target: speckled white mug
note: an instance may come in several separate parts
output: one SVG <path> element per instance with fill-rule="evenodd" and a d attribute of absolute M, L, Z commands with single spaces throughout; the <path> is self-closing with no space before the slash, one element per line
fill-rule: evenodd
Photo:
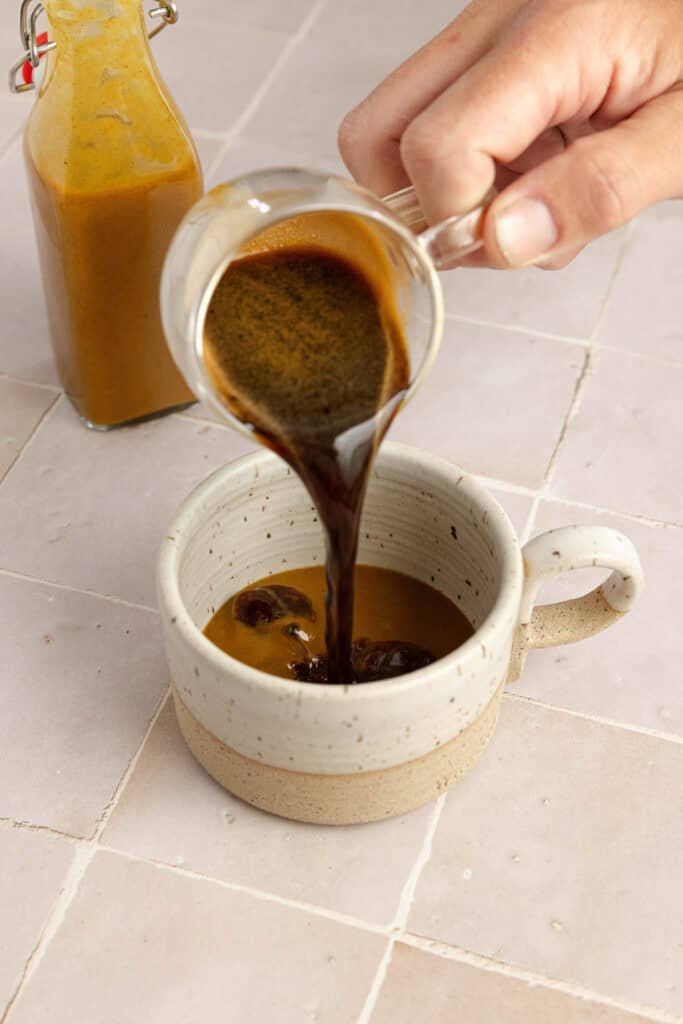
<path fill-rule="evenodd" d="M 522 551 L 510 521 L 495 499 L 476 481 L 456 467 L 425 452 L 387 442 L 375 462 L 364 510 L 359 561 L 405 572 L 439 588 L 463 609 L 476 631 L 459 649 L 429 666 L 402 678 L 349 687 L 309 684 L 278 678 L 248 667 L 215 647 L 201 632 L 214 612 L 238 589 L 270 573 L 320 562 L 324 556 L 320 526 L 301 482 L 279 458 L 267 452 L 250 455 L 218 471 L 188 496 L 168 530 L 160 551 L 158 582 L 164 640 L 180 727 L 191 751 L 215 779 L 243 800 L 281 816 L 318 823 L 359 823 L 402 813 L 434 798 L 468 772 L 494 733 L 504 682 L 520 674 L 527 649 L 578 640 L 608 627 L 632 607 L 643 580 L 637 553 L 627 538 L 606 527 L 573 527 L 550 531 L 531 541 Z M 572 569 L 598 565 L 614 570 L 603 585 L 584 598 L 533 608 L 538 591 L 547 578 Z"/>

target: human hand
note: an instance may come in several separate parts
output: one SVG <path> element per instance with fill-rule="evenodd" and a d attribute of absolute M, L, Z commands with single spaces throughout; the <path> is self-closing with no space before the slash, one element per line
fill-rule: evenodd
<path fill-rule="evenodd" d="M 343 121 L 339 134 L 340 151 L 354 178 L 381 196 L 413 184 L 429 224 L 474 207 L 494 183 L 501 190 L 484 220 L 484 247 L 474 261 L 496 267 L 517 267 L 533 263 L 553 268 L 565 265 L 592 239 L 623 224 L 652 202 L 683 195 L 683 3 L 671 0 L 475 0 L 449 26 L 390 75 Z"/>

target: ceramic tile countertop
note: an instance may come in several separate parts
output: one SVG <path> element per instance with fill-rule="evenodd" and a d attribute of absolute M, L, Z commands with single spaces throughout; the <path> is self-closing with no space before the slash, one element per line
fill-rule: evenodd
<path fill-rule="evenodd" d="M 201 409 L 104 436 L 84 431 L 59 388 L 50 353 L 22 167 L 20 133 L 30 97 L 0 95 L 0 208 L 4 239 L 0 344 L 0 606 L 3 624 L 0 733 L 0 1023 L 11 1024 L 198 1024 L 205 1021 L 341 1024 L 528 1024 L 683 1020 L 683 703 L 680 611 L 683 601 L 683 325 L 681 314 L 683 202 L 664 204 L 586 251 L 562 273 L 457 271 L 444 278 L 448 317 L 439 370 L 395 426 L 393 437 L 436 451 L 486 479 L 524 539 L 549 526 L 592 521 L 619 526 L 639 547 L 648 580 L 644 597 L 629 619 L 591 642 L 530 655 L 523 679 L 508 689 L 496 738 L 471 776 L 435 804 L 383 824 L 337 829 L 303 826 L 269 817 L 233 799 L 202 772 L 182 743 L 171 707 L 155 607 L 153 571 L 157 545 L 174 508 L 208 472 L 249 449 L 235 433 L 211 422 Z M 296 162 L 339 170 L 334 137 L 340 116 L 397 62 L 459 11 L 460 0 L 425 0 L 417 5 L 378 0 L 255 0 L 183 0 L 181 25 L 154 41 L 158 59 L 196 136 L 209 184 L 259 165 Z M 15 60 L 17 0 L 5 0 L 0 15 L 4 64 Z M 583 571 L 553 587 L 561 597 L 588 589 L 594 573 Z"/>

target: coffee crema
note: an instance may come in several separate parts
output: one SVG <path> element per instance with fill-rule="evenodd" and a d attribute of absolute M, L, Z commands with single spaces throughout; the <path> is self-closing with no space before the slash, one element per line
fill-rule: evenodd
<path fill-rule="evenodd" d="M 324 633 L 326 580 L 322 565 L 285 571 L 257 581 L 234 595 L 216 612 L 205 629 L 205 635 L 220 648 L 247 665 L 280 677 L 320 683 L 328 682 L 328 664 Z M 453 651 L 473 634 L 472 625 L 452 601 L 433 587 L 405 574 L 376 566 L 356 565 L 354 575 L 354 607 L 351 658 L 356 682 L 367 682 L 399 676 L 423 667 Z"/>
<path fill-rule="evenodd" d="M 209 303 L 204 329 L 203 353 L 206 368 L 218 397 L 239 420 L 253 427 L 256 437 L 283 457 L 301 478 L 317 508 L 326 540 L 326 678 L 330 683 L 347 684 L 358 681 L 352 651 L 355 564 L 361 511 L 372 459 L 410 384 L 410 371 L 407 347 L 390 284 L 375 273 L 375 279 L 350 257 L 321 245 L 291 244 L 255 252 L 229 264 Z"/>

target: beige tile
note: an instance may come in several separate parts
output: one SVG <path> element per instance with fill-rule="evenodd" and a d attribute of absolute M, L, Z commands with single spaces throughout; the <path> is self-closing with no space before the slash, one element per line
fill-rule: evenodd
<path fill-rule="evenodd" d="M 639 219 L 634 226 L 615 285 L 611 293 L 599 339 L 604 343 L 628 350 L 683 361 L 683 328 L 680 317 L 680 297 L 683 286 L 683 269 L 679 258 L 680 240 L 683 227 L 683 203 L 661 205 Z"/>
<path fill-rule="evenodd" d="M 683 735 L 683 689 L 681 685 L 681 642 L 680 609 L 683 605 L 683 530 L 678 528 L 658 528 L 553 502 L 543 502 L 539 508 L 534 532 L 577 523 L 606 525 L 618 529 L 632 539 L 640 555 L 645 573 L 645 587 L 638 605 L 623 621 L 598 636 L 573 645 L 534 652 L 529 656 L 522 679 L 511 687 L 516 691 L 551 704 L 655 730 Z M 605 570 L 582 570 L 567 575 L 542 592 L 541 602 L 563 600 L 589 591 L 606 577 Z"/>
<path fill-rule="evenodd" d="M 3 761 L 0 776 L 0 816 L 46 826 L 78 836 L 89 836 L 140 743 L 168 681 L 156 614 L 0 574 L 0 604 L 3 626 L 3 667 L 0 676 L 0 749 Z"/>
<path fill-rule="evenodd" d="M 0 1016 L 19 982 L 23 967 L 38 940 L 52 904 L 55 900 L 73 854 L 73 845 L 44 834 L 15 828 L 0 824 L 0 957 Z"/>
<path fill-rule="evenodd" d="M 205 774 L 185 747 L 170 703 L 158 720 L 102 839 L 105 844 L 143 858 L 182 865 L 199 873 L 320 906 L 386 925 L 393 920 L 404 884 L 422 846 L 432 806 L 403 817 L 374 825 L 334 828 L 304 825 L 267 815 L 232 797 Z"/>
<path fill-rule="evenodd" d="M 39 429 L 25 455 L 11 470 L 0 489 L 0 566 L 49 580 L 150 605 L 155 605 L 155 566 L 158 546 L 168 522 L 189 491 L 212 471 L 250 448 L 236 432 L 204 425 L 175 416 L 103 434 L 85 430 L 66 401 L 52 415 L 44 429 Z"/>
<path fill-rule="evenodd" d="M 220 138 L 202 134 L 201 132 L 195 132 L 193 136 L 203 171 L 206 185 L 207 175 L 222 146 L 224 145 L 224 140 Z"/>
<path fill-rule="evenodd" d="M 183 18 L 177 26 L 164 32 L 153 44 L 156 58 L 165 81 L 192 129 L 222 132 L 231 128 L 243 112 L 278 58 L 287 40 L 284 34 L 252 28 L 248 17 L 238 26 L 225 27 L 218 24 L 213 31 L 206 21 Z"/>
<path fill-rule="evenodd" d="M 12 1024 L 72 1024 L 77 1021 L 99 1024 L 166 1024 L 170 1022 L 233 1021 L 243 1024 L 301 1024 L 302 1020 L 326 1024 L 355 1024 L 385 944 L 385 939 L 211 884 L 104 853 L 97 855 L 60 930 L 14 1011 Z"/>
<path fill-rule="evenodd" d="M 500 503 L 510 519 L 515 530 L 520 540 L 524 540 L 524 532 L 527 526 L 532 504 L 531 498 L 526 496 L 514 493 L 493 489 L 492 493 L 496 500 Z"/>
<path fill-rule="evenodd" d="M 513 327 L 526 328 L 583 339 L 589 338 L 596 326 L 608 292 L 609 285 L 625 235 L 624 231 L 619 231 L 591 244 L 566 268 L 560 271 L 546 271 L 535 268 L 505 272 L 474 269 L 458 269 L 442 274 L 447 313 Z"/>
<path fill-rule="evenodd" d="M 580 501 L 615 511 L 639 514 L 662 521 L 683 523 L 683 461 L 680 456 L 680 440 L 682 432 L 681 397 L 683 390 L 683 369 L 632 355 L 603 351 L 587 384 L 578 414 L 570 426 L 560 456 L 552 490 L 556 496 Z"/>
<path fill-rule="evenodd" d="M 0 149 L 8 144 L 20 134 L 29 111 L 31 101 L 24 96 L 14 95 L 7 95 L 0 91 Z M 16 47 L 17 52 L 14 57 L 15 60 L 18 55 L 19 43 Z M 2 79 L 4 85 L 5 78 L 3 74 Z M 1 66 L 5 71 L 5 65 Z"/>
<path fill-rule="evenodd" d="M 56 392 L 23 383 L 0 378 L 0 480 L 5 475 L 43 416 L 58 397 Z"/>
<path fill-rule="evenodd" d="M 600 994 L 678 1013 L 683 1013 L 683 746 L 509 699 L 504 702 L 498 734 L 480 764 L 447 799 L 429 861 L 418 884 L 409 924 L 411 931 L 556 978 L 572 981 Z"/>
<path fill-rule="evenodd" d="M 544 987 L 447 959 L 398 943 L 394 949 L 390 965 L 371 1020 L 372 1024 L 397 1024 L 410 1021 L 428 1021 L 446 1024 L 579 1024 L 643 1024 L 648 1018 L 548 989 Z"/>
<path fill-rule="evenodd" d="M 249 135 L 315 158 L 316 162 L 337 157 L 337 129 L 344 115 L 361 100 L 402 60 L 418 45 L 419 39 L 396 38 L 391 32 L 371 33 L 358 22 L 350 37 L 333 32 L 325 33 L 323 24 L 318 34 L 307 37 L 296 49 L 279 74 L 246 127 Z"/>
<path fill-rule="evenodd" d="M 397 419 L 391 431 L 392 438 L 429 449 L 454 461 L 469 471 L 527 486 L 539 486 L 568 412 L 584 356 L 583 347 L 471 324 L 449 322 L 435 367 L 420 393 Z"/>
<path fill-rule="evenodd" d="M 414 6 L 397 4 L 392 0 L 344 0 L 344 4 L 328 2 L 312 27 L 310 35 L 334 41 L 341 45 L 355 47 L 363 38 L 375 41 L 382 38 L 388 39 L 390 45 L 396 47 L 398 57 L 416 50 L 457 16 L 468 4 L 470 0 L 427 0 L 420 5 L 418 19 Z"/>
<path fill-rule="evenodd" d="M 0 174 L 3 184 L 0 194 L 0 215 L 5 239 L 3 269 L 0 279 L 0 307 L 2 311 L 2 329 L 0 333 L 0 371 L 18 377 L 49 384 L 58 383 L 50 346 L 37 253 L 33 233 L 30 208 L 27 191 L 21 141 L 16 141 L 0 159 Z M 22 104 L 22 99 L 16 96 L 11 98 Z"/>
<path fill-rule="evenodd" d="M 246 135 L 240 135 L 232 140 L 225 154 L 209 178 L 209 187 L 228 181 L 237 176 L 267 167 L 302 167 L 340 174 L 345 177 L 349 177 L 339 155 L 318 156 L 295 147 L 258 140 Z"/>
<path fill-rule="evenodd" d="M 229 0 L 218 3 L 213 0 L 183 0 L 182 11 L 183 24 L 188 20 L 201 19 L 209 23 L 204 30 L 209 32 L 224 34 L 248 23 L 249 27 L 282 32 L 293 32 L 297 30 L 313 5 L 313 0 L 287 0 L 286 4 L 278 0 L 252 0 L 246 14 L 244 5 L 236 0 Z"/>

